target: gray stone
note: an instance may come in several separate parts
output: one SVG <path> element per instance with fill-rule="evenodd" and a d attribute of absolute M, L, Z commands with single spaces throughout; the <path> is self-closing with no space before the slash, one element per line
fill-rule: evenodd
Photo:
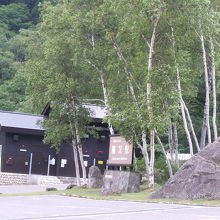
<path fill-rule="evenodd" d="M 66 188 L 66 190 L 68 190 L 73 188 L 77 186 L 76 184 L 69 184 Z"/>
<path fill-rule="evenodd" d="M 196 154 L 190 159 L 183 164 L 183 165 L 172 178 L 169 179 L 167 183 L 158 190 L 151 195 L 151 199 L 158 198 L 168 198 L 191 199 L 220 199 L 220 137 L 216 141 L 208 145 L 198 153 Z"/>
<path fill-rule="evenodd" d="M 57 188 L 53 187 L 48 187 L 47 186 L 46 191 L 57 191 Z"/>
<path fill-rule="evenodd" d="M 100 169 L 96 166 L 91 166 L 89 169 L 88 179 L 88 183 L 87 187 L 90 188 L 101 188 L 103 184 L 103 175 L 101 173 Z"/>
<path fill-rule="evenodd" d="M 27 183 L 30 185 L 40 185 L 40 175 L 28 175 L 27 178 Z"/>
<path fill-rule="evenodd" d="M 119 171 L 113 170 L 109 170 L 105 172 L 104 179 L 104 183 L 102 189 L 102 193 L 105 194 L 118 193 L 122 193 L 139 192 L 140 190 L 140 174 L 136 172 L 126 171 Z"/>

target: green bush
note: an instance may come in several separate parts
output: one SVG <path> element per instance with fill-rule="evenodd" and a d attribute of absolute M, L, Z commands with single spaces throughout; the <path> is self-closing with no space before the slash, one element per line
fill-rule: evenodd
<path fill-rule="evenodd" d="M 155 183 L 160 184 L 160 185 L 165 183 L 169 178 L 169 172 L 164 156 L 160 154 L 156 158 L 154 166 L 154 171 Z M 142 176 L 146 176 L 146 168 L 144 160 L 144 158 L 139 158 L 137 161 L 137 170 Z M 176 165 L 172 164 L 173 173 L 174 173 L 178 170 L 177 169 Z"/>
<path fill-rule="evenodd" d="M 146 176 L 146 166 L 144 160 L 144 158 L 138 158 L 136 162 L 137 167 L 137 171 L 143 176 Z"/>
<path fill-rule="evenodd" d="M 161 155 L 160 155 L 156 158 L 154 168 L 155 182 L 159 184 L 162 184 L 166 182 L 169 178 L 169 173 L 167 165 L 165 160 L 163 156 Z"/>

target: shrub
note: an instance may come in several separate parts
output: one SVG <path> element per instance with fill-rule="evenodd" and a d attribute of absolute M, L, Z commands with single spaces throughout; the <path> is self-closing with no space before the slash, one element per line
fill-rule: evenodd
<path fill-rule="evenodd" d="M 157 156 L 155 161 L 154 168 L 155 183 L 160 184 L 160 185 L 165 183 L 169 178 L 169 172 L 164 156 L 161 154 Z M 144 158 L 139 158 L 137 161 L 137 170 L 142 176 L 146 176 L 146 168 L 144 160 Z M 175 173 L 177 170 L 177 166 L 174 164 L 172 164 L 173 173 Z"/>

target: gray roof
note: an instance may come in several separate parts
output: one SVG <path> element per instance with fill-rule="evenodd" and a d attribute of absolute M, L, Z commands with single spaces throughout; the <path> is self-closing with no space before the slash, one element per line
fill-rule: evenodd
<path fill-rule="evenodd" d="M 27 114 L 23 113 L 12 112 L 0 111 L 0 125 L 3 127 L 21 128 L 24 129 L 43 130 L 44 130 L 38 123 L 39 121 L 43 121 L 44 116 L 40 115 Z"/>
<path fill-rule="evenodd" d="M 84 107 L 88 109 L 91 115 L 90 115 L 92 118 L 101 119 L 105 118 L 107 114 L 106 113 L 106 108 L 104 106 L 100 106 L 92 104 L 83 104 Z"/>
<path fill-rule="evenodd" d="M 0 111 L 0 125 L 3 127 L 21 128 L 24 129 L 43 130 L 45 130 L 39 124 L 39 122 L 41 122 L 44 120 L 44 116 L 42 115 L 37 115 L 22 113 L 14 112 Z M 84 107 L 88 108 L 90 112 L 92 118 L 101 119 L 103 119 L 106 115 L 106 109 L 103 107 L 95 105 L 89 104 L 84 104 Z"/>

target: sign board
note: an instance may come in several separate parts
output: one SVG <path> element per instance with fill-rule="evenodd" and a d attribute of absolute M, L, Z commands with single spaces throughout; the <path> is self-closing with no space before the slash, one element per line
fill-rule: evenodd
<path fill-rule="evenodd" d="M 88 167 L 88 161 L 84 161 L 84 166 L 87 167 Z"/>
<path fill-rule="evenodd" d="M 52 158 L 50 161 L 50 165 L 55 165 L 55 158 Z"/>
<path fill-rule="evenodd" d="M 63 167 L 64 168 L 67 163 L 67 159 L 61 159 L 61 167 Z"/>
<path fill-rule="evenodd" d="M 112 135 L 111 137 L 110 135 L 110 140 L 109 157 L 108 164 L 111 165 L 131 165 L 132 163 L 132 158 L 133 148 L 132 144 L 126 141 L 124 137 L 117 135 Z"/>

